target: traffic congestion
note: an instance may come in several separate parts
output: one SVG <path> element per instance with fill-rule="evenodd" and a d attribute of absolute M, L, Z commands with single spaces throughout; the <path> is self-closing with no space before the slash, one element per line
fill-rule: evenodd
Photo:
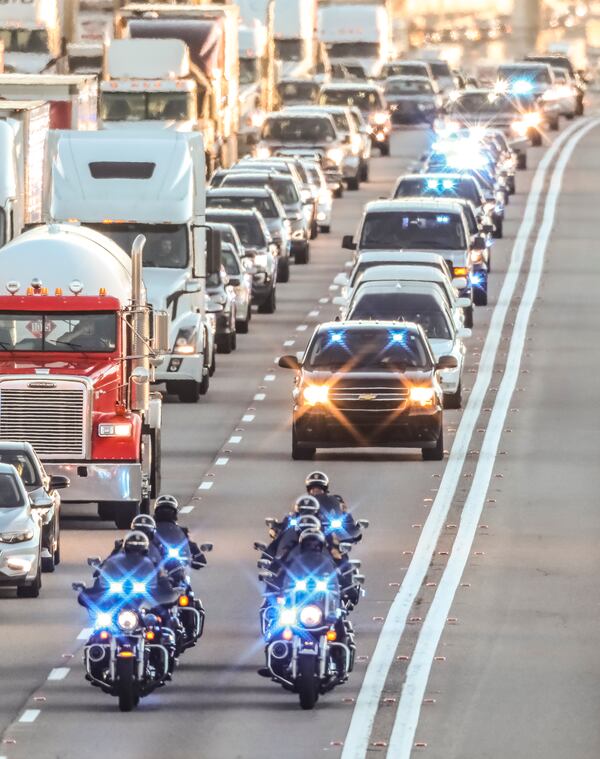
<path fill-rule="evenodd" d="M 379 753 L 398 759 L 432 748 L 434 756 L 523 756 L 565 756 L 559 741 L 552 750 L 539 736 L 521 753 L 497 733 L 487 750 L 470 749 L 473 731 L 451 730 L 459 699 L 437 720 L 421 708 L 455 692 L 477 690 L 479 671 L 462 683 L 470 653 L 502 645 L 503 624 L 488 628 L 492 613 L 485 599 L 472 609 L 455 594 L 471 587 L 470 573 L 485 560 L 480 536 L 508 529 L 509 518 L 487 513 L 510 485 L 514 509 L 536 500 L 526 492 L 533 422 L 522 427 L 525 385 L 550 371 L 533 353 L 531 312 L 543 323 L 546 305 L 566 273 L 549 268 L 547 250 L 579 238 L 581 252 L 592 246 L 594 150 L 588 148 L 580 182 L 568 172 L 597 125 L 593 62 L 571 40 L 592 10 L 550 13 L 537 41 L 517 45 L 517 19 L 491 9 L 484 19 L 461 9 L 452 28 L 426 13 L 412 17 L 388 0 L 249 0 L 153 4 L 87 0 L 33 0 L 0 5 L 0 146 L 0 416 L 0 599 L 3 660 L 0 758 L 115 754 L 119 756 L 304 757 L 325 750 L 347 759 Z M 544 476 L 531 461 L 531 480 L 548 485 L 560 463 L 552 452 Z M 458 657 L 458 672 L 439 682 L 434 665 Z M 521 441 L 514 479 L 506 471 L 511 437 Z M 472 624 L 462 639 L 443 636 L 464 615 Z M 600 743 L 593 733 L 574 756 L 593 756 Z M 586 199 L 562 208 L 562 192 L 584 192 Z M 550 333 L 564 314 L 578 309 L 551 306 Z M 513 568 L 511 557 L 495 555 L 494 567 Z M 523 536 L 514 531 L 502 546 L 508 552 Z M 580 224 L 556 233 L 566 215 Z M 517 629 L 523 639 L 534 633 L 532 621 Z M 281 720 L 285 745 L 273 729 Z"/>

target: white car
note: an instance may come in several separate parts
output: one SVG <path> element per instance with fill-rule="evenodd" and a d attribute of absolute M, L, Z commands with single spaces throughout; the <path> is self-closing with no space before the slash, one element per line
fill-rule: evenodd
<path fill-rule="evenodd" d="M 17 597 L 38 597 L 41 586 L 42 558 L 42 517 L 38 509 L 47 509 L 51 504 L 47 496 L 43 496 L 38 499 L 31 500 L 15 467 L 9 464 L 0 464 L 0 586 L 17 586 Z"/>
<path fill-rule="evenodd" d="M 368 282 L 387 282 L 392 283 L 399 287 L 404 283 L 418 282 L 429 283 L 438 288 L 446 303 L 457 328 L 463 327 L 464 321 L 464 310 L 470 302 L 468 298 L 458 296 L 456 290 L 446 276 L 432 267 L 422 266 L 394 265 L 373 266 L 358 276 L 351 287 L 344 288 L 341 295 L 333 298 L 332 303 L 340 306 L 341 318 L 345 318 L 351 302 L 358 287 Z"/>
<path fill-rule="evenodd" d="M 302 159 L 311 180 L 318 189 L 317 206 L 317 221 L 320 232 L 327 233 L 331 232 L 331 227 L 333 204 L 333 195 L 331 191 L 328 187 L 326 178 L 320 163 L 318 160 L 306 159 Z"/>
<path fill-rule="evenodd" d="M 346 262 L 345 266 L 349 273 L 340 272 L 333 280 L 334 290 L 340 287 L 352 286 L 353 282 L 366 270 L 375 266 L 393 265 L 410 266 L 425 266 L 434 268 L 447 276 L 455 289 L 461 289 L 466 281 L 464 277 L 453 278 L 453 273 L 447 261 L 438 253 L 422 251 L 405 251 L 391 250 L 389 251 L 368 251 L 361 253 L 352 261 Z"/>
<path fill-rule="evenodd" d="M 456 358 L 457 366 L 453 368 L 443 369 L 438 372 L 438 378 L 444 394 L 444 408 L 459 409 L 462 403 L 462 378 L 466 349 L 463 340 L 471 336 L 471 330 L 457 325 L 439 288 L 434 284 L 423 282 L 404 282 L 400 283 L 373 281 L 362 283 L 358 286 L 348 307 L 347 320 L 352 321 L 378 320 L 376 321 L 397 320 L 413 322 L 421 325 L 426 334 L 436 361 L 440 360 L 441 356 L 450 355 Z"/>
<path fill-rule="evenodd" d="M 556 67 L 552 67 L 555 76 L 557 88 L 557 92 L 561 106 L 561 114 L 570 120 L 574 118 L 577 112 L 578 91 L 573 80 L 570 75 L 567 69 Z"/>
<path fill-rule="evenodd" d="M 222 262 L 229 280 L 228 285 L 232 287 L 235 293 L 236 309 L 236 331 L 242 335 L 249 331 L 249 323 L 251 318 L 252 278 L 253 260 L 247 257 L 240 259 L 233 245 L 222 242 L 221 248 Z"/>

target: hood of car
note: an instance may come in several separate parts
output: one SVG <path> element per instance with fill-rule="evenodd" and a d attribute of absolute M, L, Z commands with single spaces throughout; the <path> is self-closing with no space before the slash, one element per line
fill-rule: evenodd
<path fill-rule="evenodd" d="M 6 533 L 11 532 L 24 532 L 34 527 L 34 523 L 29 511 L 26 507 L 20 507 L 16 508 L 0 508 L 0 532 Z"/>

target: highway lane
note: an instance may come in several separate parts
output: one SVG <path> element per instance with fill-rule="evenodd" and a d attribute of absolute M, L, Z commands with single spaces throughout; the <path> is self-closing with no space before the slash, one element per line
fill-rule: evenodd
<path fill-rule="evenodd" d="M 203 747 L 208 757 L 251 757 L 269 755 L 274 719 L 284 719 L 287 757 L 304 756 L 343 740 L 367 661 L 360 660 L 349 684 L 324 698 L 313 715 L 300 714 L 295 697 L 256 675 L 262 656 L 258 638 L 259 587 L 255 579 L 255 554 L 250 549 L 253 540 L 264 536 L 263 516 L 280 513 L 301 490 L 302 478 L 311 465 L 291 462 L 289 424 L 291 376 L 272 366 L 286 339 L 295 339 L 299 349 L 311 330 L 296 333 L 296 327 L 333 314 L 332 306 L 321 306 L 319 316 L 307 316 L 327 294 L 327 285 L 346 257 L 339 249 L 340 234 L 353 231 L 363 201 L 386 193 L 402 165 L 420 152 L 425 134 L 411 131 L 394 135 L 394 154 L 404 150 L 406 157 L 374 162 L 373 182 L 359 193 L 349 193 L 337 206 L 332 239 L 320 238 L 315 247 L 317 264 L 294 270 L 293 284 L 281 289 L 280 311 L 274 319 L 260 316 L 261 328 L 240 341 L 241 351 L 222 360 L 207 402 L 194 409 L 169 403 L 166 408 L 165 487 L 189 498 L 207 470 L 224 444 L 230 461 L 222 470 L 214 466 L 214 488 L 196 494 L 190 524 L 202 539 L 213 539 L 216 545 L 209 568 L 196 577 L 208 611 L 207 631 L 199 647 L 185 656 L 173 684 L 145 701 L 136 714 L 120 715 L 113 700 L 93 690 L 84 680 L 78 658 L 69 662 L 74 668 L 63 682 L 42 684 L 50 668 L 60 666 L 60 654 L 75 649 L 74 637 L 86 620 L 68 589 L 70 581 L 81 577 L 85 555 L 106 551 L 115 533 L 88 521 L 67 522 L 65 565 L 48 581 L 36 608 L 17 606 L 17 601 L 1 601 L 11 620 L 8 636 L 0 650 L 16 649 L 8 708 L 2 691 L 3 729 L 25 708 L 43 707 L 34 724 L 12 724 L 4 736 L 18 741 L 6 747 L 8 757 L 24 756 L 50 748 L 57 757 L 79 756 L 83 744 L 92 755 L 103 753 L 106 736 L 131 757 L 144 756 L 176 739 L 178 753 L 188 757 Z M 356 555 L 363 559 L 369 591 L 354 617 L 359 636 L 359 658 L 371 655 L 384 617 L 406 567 L 424 521 L 444 465 L 422 462 L 416 452 L 331 452 L 318 456 L 318 465 L 326 469 L 344 494 L 350 494 L 357 513 L 371 518 L 372 526 Z M 490 303 L 494 302 L 526 197 L 521 193 L 511 202 L 505 240 L 496 245 Z M 478 309 L 469 367 L 474 370 L 491 309 Z M 51 632 L 40 639 L 35 626 L 47 615 Z M 241 443 L 225 443 L 238 426 L 243 427 Z M 447 428 L 455 429 L 458 412 L 447 414 Z M 519 175 L 520 190 L 528 189 L 529 172 Z M 244 411 L 256 417 L 252 421 L 239 423 Z M 22 697 L 39 695 L 48 699 L 41 703 Z M 266 394 L 264 401 L 252 401 L 257 392 Z M 542 151 L 532 151 L 532 166 Z M 14 645 L 19 638 L 26 643 L 19 649 Z M 275 381 L 263 379 L 272 372 Z"/>

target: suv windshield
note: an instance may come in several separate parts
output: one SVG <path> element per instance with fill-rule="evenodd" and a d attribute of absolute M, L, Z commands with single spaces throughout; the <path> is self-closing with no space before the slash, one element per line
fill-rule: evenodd
<path fill-rule="evenodd" d="M 183 121 L 192 119 L 194 111 L 193 106 L 193 93 L 185 92 L 103 92 L 100 102 L 100 116 L 103 121 L 121 121 L 132 122 L 148 120 L 156 121 L 167 120 Z"/>
<path fill-rule="evenodd" d="M 27 453 L 18 450 L 0 449 L 0 463 L 9 464 L 15 467 L 23 483 L 27 487 L 40 487 L 42 483 L 37 476 L 37 471 Z"/>
<path fill-rule="evenodd" d="M 5 473 L 0 473 L 0 508 L 19 508 L 25 505 L 24 499 L 15 479 L 14 475 Z"/>
<path fill-rule="evenodd" d="M 378 110 L 383 108 L 383 103 L 379 94 L 376 90 L 366 90 L 363 88 L 350 89 L 346 88 L 334 89 L 328 88 L 322 91 L 319 100 L 319 104 L 324 105 L 333 105 L 356 106 L 362 111 L 369 111 Z"/>
<path fill-rule="evenodd" d="M 232 225 L 236 230 L 243 246 L 251 248 L 254 247 L 261 248 L 266 247 L 267 244 L 260 221 L 254 216 L 237 216 L 234 212 L 217 218 L 210 215 L 210 211 L 207 211 L 207 217 L 209 221 L 218 221 L 225 222 Z"/>
<path fill-rule="evenodd" d="M 426 177 L 420 178 L 406 178 L 401 180 L 395 192 L 395 197 L 453 197 L 466 199 L 470 201 L 476 206 L 480 205 L 481 199 L 474 179 L 434 178 Z"/>
<path fill-rule="evenodd" d="M 498 96 L 492 90 L 488 93 L 466 93 L 462 95 L 453 103 L 449 109 L 450 114 L 469 113 L 484 113 L 488 114 L 507 113 L 513 114 L 519 111 L 521 103 L 517 99 L 505 96 Z"/>
<path fill-rule="evenodd" d="M 112 223 L 110 224 L 90 224 L 86 225 L 107 236 L 121 247 L 130 256 L 133 243 L 138 234 L 142 234 L 147 238 L 143 251 L 143 266 L 154 268 L 173 268 L 182 269 L 188 266 L 188 239 L 186 225 L 147 225 L 135 223 Z"/>
<path fill-rule="evenodd" d="M 419 294 L 392 292 L 361 293 L 359 291 L 347 317 L 350 320 L 367 320 L 372 319 L 414 322 L 421 325 L 429 338 L 434 339 L 452 339 L 450 328 L 447 317 L 434 298 Z"/>
<path fill-rule="evenodd" d="M 279 140 L 283 141 L 315 143 L 322 142 L 333 142 L 336 137 L 335 130 L 329 118 L 304 116 L 287 118 L 281 117 L 267 119 L 263 127 L 261 136 L 263 140 Z"/>
<path fill-rule="evenodd" d="M 261 213 L 264 218 L 280 218 L 274 203 L 271 197 L 242 196 L 238 195 L 229 196 L 215 195 L 207 193 L 207 207 L 233 208 L 251 210 L 254 208 Z"/>
<path fill-rule="evenodd" d="M 308 368 L 335 371 L 342 369 L 349 371 L 371 370 L 378 371 L 396 371 L 408 368 L 431 369 L 431 362 L 426 348 L 421 337 L 418 333 L 403 328 L 393 329 L 346 329 L 341 327 L 333 329 L 320 331 L 314 338 L 308 350 L 305 364 Z"/>
<path fill-rule="evenodd" d="M 371 212 L 365 217 L 359 248 L 364 249 L 428 249 L 433 250 L 454 249 L 466 249 L 465 231 L 461 217 L 456 214 L 448 214 L 429 212 Z"/>
<path fill-rule="evenodd" d="M 116 342 L 116 314 L 111 312 L 53 313 L 48 314 L 37 312 L 26 313 L 22 312 L 0 312 L 0 351 L 69 352 L 98 352 L 107 353 L 115 350 Z"/>
<path fill-rule="evenodd" d="M 383 67 L 382 76 L 385 78 L 398 75 L 411 76 L 429 76 L 429 72 L 426 66 L 422 65 L 406 63 L 400 63 L 396 64 L 387 64 Z"/>

